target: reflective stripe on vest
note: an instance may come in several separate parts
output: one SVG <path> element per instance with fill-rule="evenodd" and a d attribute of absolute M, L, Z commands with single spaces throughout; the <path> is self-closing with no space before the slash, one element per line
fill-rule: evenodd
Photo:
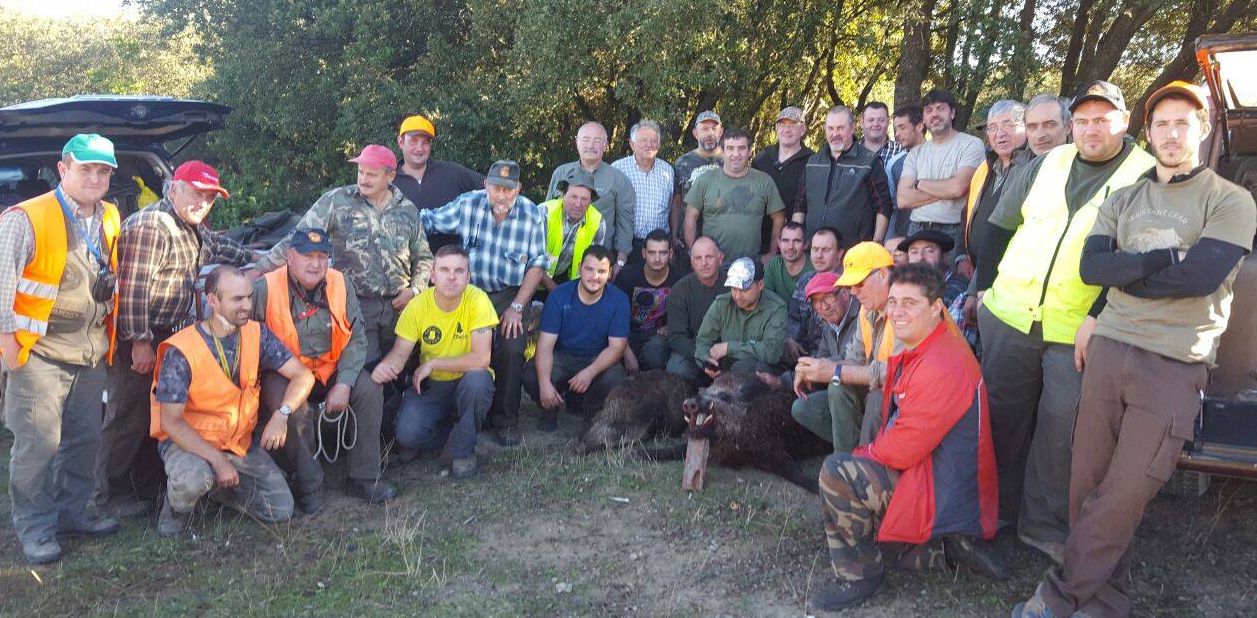
<path fill-rule="evenodd" d="M 258 419 L 260 384 L 258 379 L 260 358 L 261 328 L 257 322 L 249 321 L 239 329 L 239 339 L 237 348 L 239 383 L 233 382 L 225 373 L 195 324 L 181 330 L 160 344 L 156 354 L 157 363 L 154 372 L 154 386 L 158 383 L 166 350 L 172 346 L 180 351 L 188 362 L 191 378 L 182 417 L 202 438 L 219 450 L 232 452 L 242 457 L 247 454 Z M 150 436 L 160 440 L 169 438 L 161 426 L 161 403 L 153 396 L 151 400 Z"/>
<path fill-rule="evenodd" d="M 21 367 L 27 362 L 32 348 L 47 333 L 48 319 L 55 304 L 66 263 L 68 249 L 67 222 L 54 192 L 49 192 L 16 205 L 24 211 L 30 223 L 35 242 L 32 258 L 25 267 L 18 281 L 13 308 L 18 329 L 14 334 L 19 346 L 18 359 L 5 359 L 11 368 Z M 112 271 L 117 272 L 117 240 L 121 225 L 120 214 L 113 204 L 101 201 L 103 207 L 102 222 L 106 246 L 113 248 L 110 258 Z M 106 321 L 110 344 L 108 357 L 111 362 L 115 338 L 113 319 L 117 312 L 117 297 L 115 293 L 113 311 Z"/>
<path fill-rule="evenodd" d="M 564 235 L 563 231 L 565 214 L 561 197 L 541 203 L 541 207 L 546 211 L 546 249 L 549 259 L 548 273 L 552 278 L 557 270 L 559 256 L 562 252 Z M 596 208 L 589 207 L 579 228 L 576 233 L 569 271 L 569 280 L 579 279 L 580 264 L 584 251 L 592 244 L 603 217 Z"/>
<path fill-rule="evenodd" d="M 975 215 L 986 180 L 991 168 L 989 161 L 985 161 L 976 169 L 970 183 L 967 200 L 965 224 L 965 246 L 970 247 L 970 240 L 972 225 L 972 220 Z"/>
<path fill-rule="evenodd" d="M 871 312 L 862 308 L 859 312 L 859 323 L 866 360 L 870 362 L 874 360 L 885 362 L 893 353 L 895 339 L 893 333 L 892 326 L 888 319 L 884 319 L 884 325 L 882 337 L 876 353 L 876 358 L 873 354 L 874 342 L 874 325 L 869 317 Z"/>
<path fill-rule="evenodd" d="M 1021 209 L 1023 221 L 1011 240 L 998 268 L 998 275 L 982 301 L 988 310 L 1012 327 L 1027 334 L 1035 322 L 1042 322 L 1044 342 L 1072 344 L 1077 331 L 1102 288 L 1083 283 L 1078 272 L 1083 244 L 1093 225 L 1100 205 L 1113 191 L 1132 184 L 1155 164 L 1154 158 L 1136 146 L 1095 195 L 1070 216 L 1064 190 L 1078 151 L 1073 144 L 1065 144 L 1047 153 Z"/>
<path fill-rule="evenodd" d="M 328 384 L 330 378 L 335 371 L 340 357 L 351 337 L 351 326 L 347 317 L 347 290 L 343 273 L 330 267 L 327 271 L 324 293 L 331 319 L 330 349 L 319 358 L 302 357 L 300 342 L 291 312 L 291 299 L 287 266 L 283 266 L 265 275 L 267 290 L 266 324 L 294 355 L 324 384 Z"/>

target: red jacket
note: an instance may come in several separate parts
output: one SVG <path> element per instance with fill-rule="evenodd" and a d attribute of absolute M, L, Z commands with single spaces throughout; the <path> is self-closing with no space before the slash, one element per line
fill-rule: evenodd
<path fill-rule="evenodd" d="M 901 473 L 878 533 L 878 541 L 920 544 L 943 535 L 957 533 L 990 539 L 996 531 L 998 512 L 998 482 L 987 405 L 987 394 L 978 363 L 963 337 L 943 321 L 916 349 L 907 349 L 889 359 L 882 412 L 884 424 L 873 443 L 855 450 L 852 454 L 873 460 Z"/>

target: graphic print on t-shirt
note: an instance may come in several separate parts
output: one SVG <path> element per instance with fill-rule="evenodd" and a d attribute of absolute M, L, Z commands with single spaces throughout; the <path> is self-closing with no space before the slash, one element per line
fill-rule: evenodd
<path fill-rule="evenodd" d="M 643 332 L 654 332 L 664 325 L 666 318 L 666 301 L 671 289 L 665 288 L 636 287 L 632 289 L 630 312 L 630 318 L 632 323 L 640 325 L 639 329 Z"/>

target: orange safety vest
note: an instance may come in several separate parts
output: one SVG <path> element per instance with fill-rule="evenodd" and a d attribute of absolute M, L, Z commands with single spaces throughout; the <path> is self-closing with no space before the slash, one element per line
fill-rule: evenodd
<path fill-rule="evenodd" d="M 259 375 L 261 328 L 258 322 L 250 321 L 239 329 L 238 355 L 239 359 L 239 384 L 235 383 L 222 369 L 217 359 L 194 324 L 179 331 L 158 346 L 154 382 L 154 388 L 160 377 L 162 360 L 168 347 L 173 346 L 183 354 L 189 364 L 191 378 L 183 418 L 202 438 L 219 450 L 232 452 L 242 457 L 247 454 L 258 419 L 260 388 Z M 159 440 L 169 438 L 161 426 L 161 404 L 152 396 L 150 435 Z"/>
<path fill-rule="evenodd" d="M 873 339 L 874 326 L 869 316 L 871 312 L 867 309 L 861 308 L 859 312 L 859 323 L 865 355 L 868 362 L 875 360 L 884 362 L 893 354 L 894 342 L 892 323 L 887 319 L 885 323 L 883 335 L 875 357 L 873 353 L 874 344 Z"/>
<path fill-rule="evenodd" d="M 980 197 L 991 168 L 989 162 L 984 160 L 975 171 L 970 182 L 967 198 L 965 225 L 965 239 L 966 247 L 970 246 L 969 244 L 973 218 L 974 218 Z"/>
<path fill-rule="evenodd" d="M 324 293 L 331 317 L 330 349 L 317 359 L 300 355 L 301 346 L 291 312 L 287 266 L 272 271 L 266 275 L 267 295 L 266 324 L 285 345 L 316 377 L 322 384 L 327 384 L 335 371 L 340 357 L 351 337 L 352 331 L 347 315 L 347 290 L 344 277 L 340 271 L 328 268 Z"/>
<path fill-rule="evenodd" d="M 24 211 L 30 222 L 35 240 L 33 255 L 18 281 L 13 309 L 18 327 L 14 334 L 20 347 L 17 359 L 5 359 L 12 369 L 26 364 L 33 346 L 47 333 L 48 321 L 57 297 L 68 254 L 67 222 L 54 192 L 49 192 L 16 205 Z M 117 271 L 117 238 L 120 232 L 121 220 L 118 210 L 113 204 L 101 201 L 104 209 L 102 220 L 106 246 L 110 249 L 111 270 Z M 115 344 L 114 322 L 118 300 L 115 293 L 113 310 L 105 320 L 110 342 L 107 360 L 111 363 Z"/>

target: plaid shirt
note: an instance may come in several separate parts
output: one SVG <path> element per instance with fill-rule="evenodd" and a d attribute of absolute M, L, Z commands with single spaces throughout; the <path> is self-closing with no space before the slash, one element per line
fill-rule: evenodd
<path fill-rule="evenodd" d="M 881 160 L 885 168 L 889 170 L 889 163 L 894 157 L 905 150 L 899 143 L 893 140 L 888 140 L 876 153 Z"/>
<path fill-rule="evenodd" d="M 118 243 L 119 272 L 118 276 L 119 304 L 117 322 L 119 338 L 135 341 L 150 341 L 154 338 L 153 329 L 176 330 L 190 317 L 195 294 L 193 285 L 201 268 L 208 264 L 223 263 L 242 267 L 252 261 L 252 253 L 239 244 L 212 231 L 202 224 L 193 228 L 178 218 L 169 199 L 162 200 L 136 213 L 124 221 Z"/>
<path fill-rule="evenodd" d="M 471 284 L 489 293 L 520 285 L 527 270 L 534 267 L 545 269 L 548 265 L 545 243 L 545 222 L 540 206 L 520 195 L 502 223 L 496 223 L 485 189 L 465 193 L 446 205 L 436 209 L 420 211 L 420 216 L 426 233 L 458 234 L 470 256 Z"/>
<path fill-rule="evenodd" d="M 610 164 L 623 173 L 634 187 L 636 196 L 636 205 L 634 213 L 634 237 L 642 240 L 652 231 L 656 229 L 670 231 L 669 215 L 675 182 L 673 167 L 666 161 L 657 157 L 651 171 L 645 172 L 640 170 L 633 155 L 629 155 Z"/>

